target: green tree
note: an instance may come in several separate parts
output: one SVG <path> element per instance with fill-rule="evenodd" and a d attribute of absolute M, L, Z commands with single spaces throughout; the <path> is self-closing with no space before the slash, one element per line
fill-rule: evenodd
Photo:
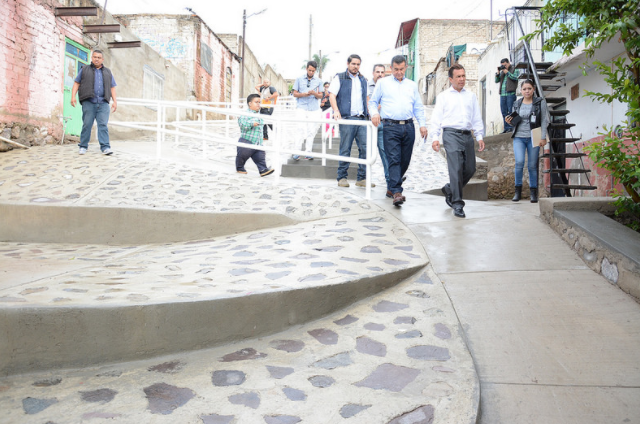
<path fill-rule="evenodd" d="M 624 142 L 611 132 L 612 128 L 606 129 L 604 140 L 584 147 L 596 165 L 609 171 L 615 179 L 623 185 L 627 195 L 623 193 L 613 193 L 616 198 L 617 214 L 627 213 L 635 216 L 635 222 L 629 226 L 640 231 L 640 33 L 640 0 L 549 0 L 542 9 L 538 30 L 526 36 L 528 40 L 540 35 L 546 28 L 555 28 L 551 35 L 545 42 L 543 50 L 550 51 L 561 48 L 566 56 L 570 55 L 584 42 L 584 51 L 588 60 L 584 65 L 591 63 L 603 77 L 611 89 L 608 93 L 587 91 L 585 95 L 591 97 L 593 101 L 611 103 L 616 100 L 628 106 L 623 132 L 628 141 Z M 622 43 L 625 48 L 626 56 L 619 57 L 609 63 L 593 60 L 597 51 L 612 40 Z M 564 22 L 567 15 L 575 15 L 579 17 L 578 25 L 569 25 Z"/>
<path fill-rule="evenodd" d="M 329 62 L 330 60 L 328 56 L 322 56 L 322 58 L 317 54 L 313 54 L 311 60 L 316 61 L 314 62 L 318 63 L 318 69 L 317 70 L 319 73 L 320 76 L 324 70 Z M 302 69 L 306 69 L 307 64 L 308 60 L 305 60 Z"/>

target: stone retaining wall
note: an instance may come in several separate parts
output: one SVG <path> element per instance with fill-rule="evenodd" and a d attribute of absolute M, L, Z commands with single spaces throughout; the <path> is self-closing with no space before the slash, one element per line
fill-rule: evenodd
<path fill-rule="evenodd" d="M 540 200 L 540 215 L 583 260 L 585 264 L 640 302 L 640 234 L 605 216 L 615 211 L 611 198 L 573 198 L 569 199 L 561 198 L 549 198 Z"/>

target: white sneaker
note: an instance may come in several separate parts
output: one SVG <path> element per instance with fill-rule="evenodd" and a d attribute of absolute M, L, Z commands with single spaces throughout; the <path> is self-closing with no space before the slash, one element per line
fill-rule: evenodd
<path fill-rule="evenodd" d="M 80 147 L 79 150 L 79 155 L 83 155 L 87 153 L 87 149 L 82 147 Z"/>
<path fill-rule="evenodd" d="M 349 187 L 349 183 L 348 183 L 347 179 L 343 178 L 338 181 L 338 186 L 341 187 Z"/>
<path fill-rule="evenodd" d="M 112 155 L 113 151 L 109 148 L 105 148 L 102 152 L 104 155 Z"/>

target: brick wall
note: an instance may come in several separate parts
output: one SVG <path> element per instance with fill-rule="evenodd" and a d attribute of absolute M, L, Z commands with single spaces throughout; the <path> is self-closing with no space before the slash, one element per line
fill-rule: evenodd
<path fill-rule="evenodd" d="M 54 14 L 54 8 L 63 4 L 50 0 L 11 0 L 0 2 L 0 80 L 2 84 L 0 91 L 0 124 L 4 127 L 18 125 L 24 131 L 51 136 L 47 141 L 52 142 L 62 136 L 62 125 L 59 117 L 62 113 L 63 91 L 63 76 L 61 70 L 65 45 L 65 36 L 75 41 L 82 42 L 82 17 L 56 18 Z M 33 133 L 25 140 L 31 144 L 38 138 Z"/>
<path fill-rule="evenodd" d="M 420 75 L 425 76 L 434 70 L 440 58 L 446 55 L 447 49 L 452 45 L 459 45 L 469 43 L 488 43 L 490 40 L 490 22 L 487 20 L 429 20 L 421 19 L 419 28 L 420 44 Z M 505 25 L 494 22 L 493 27 L 493 31 L 494 37 Z"/>

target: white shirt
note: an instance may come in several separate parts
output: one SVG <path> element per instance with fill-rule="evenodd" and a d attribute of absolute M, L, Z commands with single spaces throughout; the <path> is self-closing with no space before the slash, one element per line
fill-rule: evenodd
<path fill-rule="evenodd" d="M 358 116 L 364 114 L 362 96 L 362 90 L 361 83 L 359 77 L 359 73 L 355 76 L 347 71 L 351 79 L 352 84 L 351 91 L 351 109 L 350 116 Z M 336 75 L 332 80 L 329 87 L 329 92 L 337 96 L 340 89 L 340 78 Z"/>
<path fill-rule="evenodd" d="M 415 117 L 421 128 L 427 126 L 423 105 L 417 84 L 413 81 L 405 77 L 401 81 L 392 75 L 378 79 L 368 105 L 371 116 L 380 115 L 381 119 L 404 120 L 410 120 Z M 381 105 L 380 111 L 378 112 L 378 105 Z"/>
<path fill-rule="evenodd" d="M 482 119 L 477 99 L 474 93 L 469 91 L 464 88 L 459 92 L 451 87 L 438 95 L 436 101 L 436 105 L 431 117 L 431 126 L 430 133 L 434 140 L 441 141 L 442 128 L 451 128 L 463 130 L 473 130 L 475 136 L 477 140 L 483 140 L 484 131 Z"/>

